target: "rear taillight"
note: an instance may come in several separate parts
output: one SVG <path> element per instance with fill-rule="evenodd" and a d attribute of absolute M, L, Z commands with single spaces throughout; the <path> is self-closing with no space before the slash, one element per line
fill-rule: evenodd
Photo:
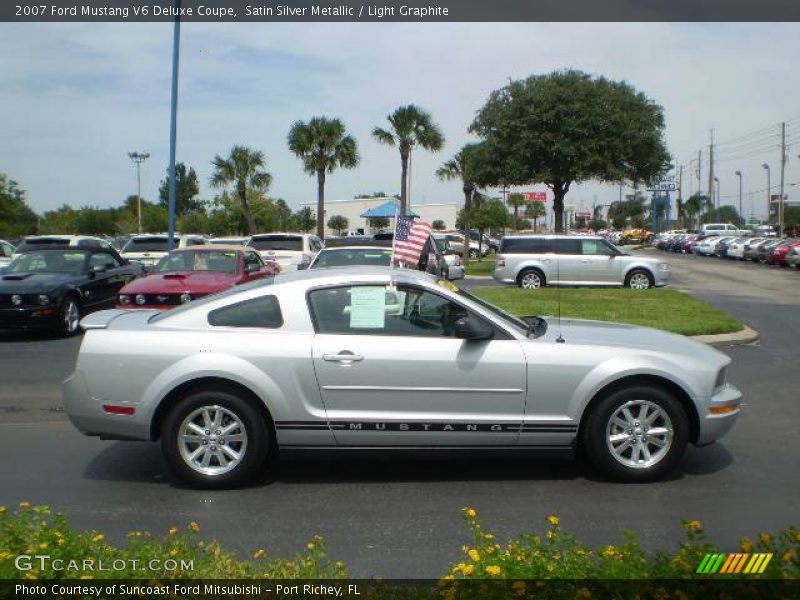
<path fill-rule="evenodd" d="M 498 256 L 496 260 L 496 265 L 498 268 L 505 267 L 506 263 L 506 260 L 504 256 Z"/>
<path fill-rule="evenodd" d="M 119 415 L 135 415 L 135 408 L 131 406 L 115 405 L 103 405 L 103 409 L 106 413 L 110 414 Z"/>

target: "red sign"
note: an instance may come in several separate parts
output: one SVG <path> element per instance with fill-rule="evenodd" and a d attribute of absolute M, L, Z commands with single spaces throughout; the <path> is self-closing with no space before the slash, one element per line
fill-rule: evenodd
<path fill-rule="evenodd" d="M 525 198 L 526 202 L 530 203 L 535 202 L 546 202 L 547 198 L 547 192 L 526 192 L 522 194 Z"/>

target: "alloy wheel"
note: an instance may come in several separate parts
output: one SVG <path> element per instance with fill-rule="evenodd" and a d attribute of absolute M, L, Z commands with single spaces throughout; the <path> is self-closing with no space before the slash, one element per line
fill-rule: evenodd
<path fill-rule="evenodd" d="M 634 273 L 631 277 L 629 283 L 630 288 L 640 290 L 647 289 L 650 287 L 650 283 L 649 279 L 646 274 L 640 273 Z"/>
<path fill-rule="evenodd" d="M 242 419 L 229 409 L 216 405 L 198 407 L 183 420 L 179 429 L 178 444 L 181 456 L 188 466 L 199 473 L 210 476 L 218 476 L 233 470 L 240 464 L 247 450 L 248 438 Z"/>
<path fill-rule="evenodd" d="M 647 469 L 653 467 L 667 455 L 672 445 L 674 434 L 672 422 L 667 412 L 656 403 L 646 400 L 631 400 L 622 405 L 611 415 L 606 428 L 606 442 L 612 456 L 624 466 L 637 469 Z"/>

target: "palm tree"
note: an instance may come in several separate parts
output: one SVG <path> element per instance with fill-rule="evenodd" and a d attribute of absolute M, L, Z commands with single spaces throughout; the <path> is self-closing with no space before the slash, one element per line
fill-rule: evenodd
<path fill-rule="evenodd" d="M 513 193 L 508 195 L 507 204 L 513 207 L 514 221 L 514 230 L 519 229 L 519 208 L 526 204 L 525 195 L 518 193 Z"/>
<path fill-rule="evenodd" d="M 708 197 L 698 192 L 694 194 L 683 203 L 683 210 L 690 222 L 694 227 L 696 216 L 701 213 L 708 202 Z"/>
<path fill-rule="evenodd" d="M 212 162 L 215 170 L 210 180 L 212 187 L 221 188 L 234 183 L 236 195 L 240 201 L 247 225 L 249 235 L 255 234 L 255 223 L 248 200 L 248 194 L 250 190 L 261 193 L 266 192 L 272 180 L 272 176 L 263 169 L 266 162 L 263 152 L 252 150 L 244 146 L 237 145 L 232 148 L 230 155 L 226 160 L 217 154 Z"/>
<path fill-rule="evenodd" d="M 307 123 L 298 120 L 293 124 L 288 135 L 288 145 L 290 150 L 303 161 L 305 171 L 311 175 L 316 175 L 318 186 L 317 211 L 317 236 L 324 240 L 325 227 L 324 210 L 324 193 L 326 174 L 331 173 L 338 167 L 350 169 L 356 167 L 360 160 L 356 141 L 351 135 L 347 135 L 345 125 L 338 119 L 330 119 L 323 117 L 314 117 Z"/>
<path fill-rule="evenodd" d="M 472 156 L 477 144 L 466 144 L 453 158 L 445 162 L 435 173 L 440 180 L 461 180 L 465 201 L 463 223 L 465 240 L 463 255 L 465 268 L 469 261 L 469 245 L 466 241 L 470 239 L 469 234 L 470 228 L 469 221 L 473 196 L 476 190 L 476 186 L 473 179 Z"/>
<path fill-rule="evenodd" d="M 544 202 L 532 202 L 527 205 L 525 213 L 526 217 L 531 218 L 534 224 L 534 230 L 537 230 L 538 219 L 546 216 L 546 208 Z M 595 219 L 597 219 L 597 211 L 595 211 Z"/>
<path fill-rule="evenodd" d="M 430 114 L 426 111 L 414 105 L 407 105 L 396 109 L 393 113 L 386 117 L 391 125 L 390 131 L 376 126 L 371 134 L 378 142 L 391 146 L 397 146 L 400 152 L 401 160 L 401 213 L 405 215 L 407 208 L 407 185 L 409 156 L 412 149 L 417 146 L 430 151 L 439 151 L 444 144 L 444 137 L 438 126 L 434 123 Z"/>

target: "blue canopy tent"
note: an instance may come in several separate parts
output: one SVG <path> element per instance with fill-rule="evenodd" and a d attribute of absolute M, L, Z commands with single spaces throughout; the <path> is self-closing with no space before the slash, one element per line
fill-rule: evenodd
<path fill-rule="evenodd" d="M 372 209 L 368 210 L 360 215 L 363 218 L 369 219 L 386 218 L 394 218 L 399 212 L 399 202 L 395 200 L 391 200 Z M 406 216 L 411 217 L 418 218 L 419 214 L 407 209 L 406 212 Z"/>

